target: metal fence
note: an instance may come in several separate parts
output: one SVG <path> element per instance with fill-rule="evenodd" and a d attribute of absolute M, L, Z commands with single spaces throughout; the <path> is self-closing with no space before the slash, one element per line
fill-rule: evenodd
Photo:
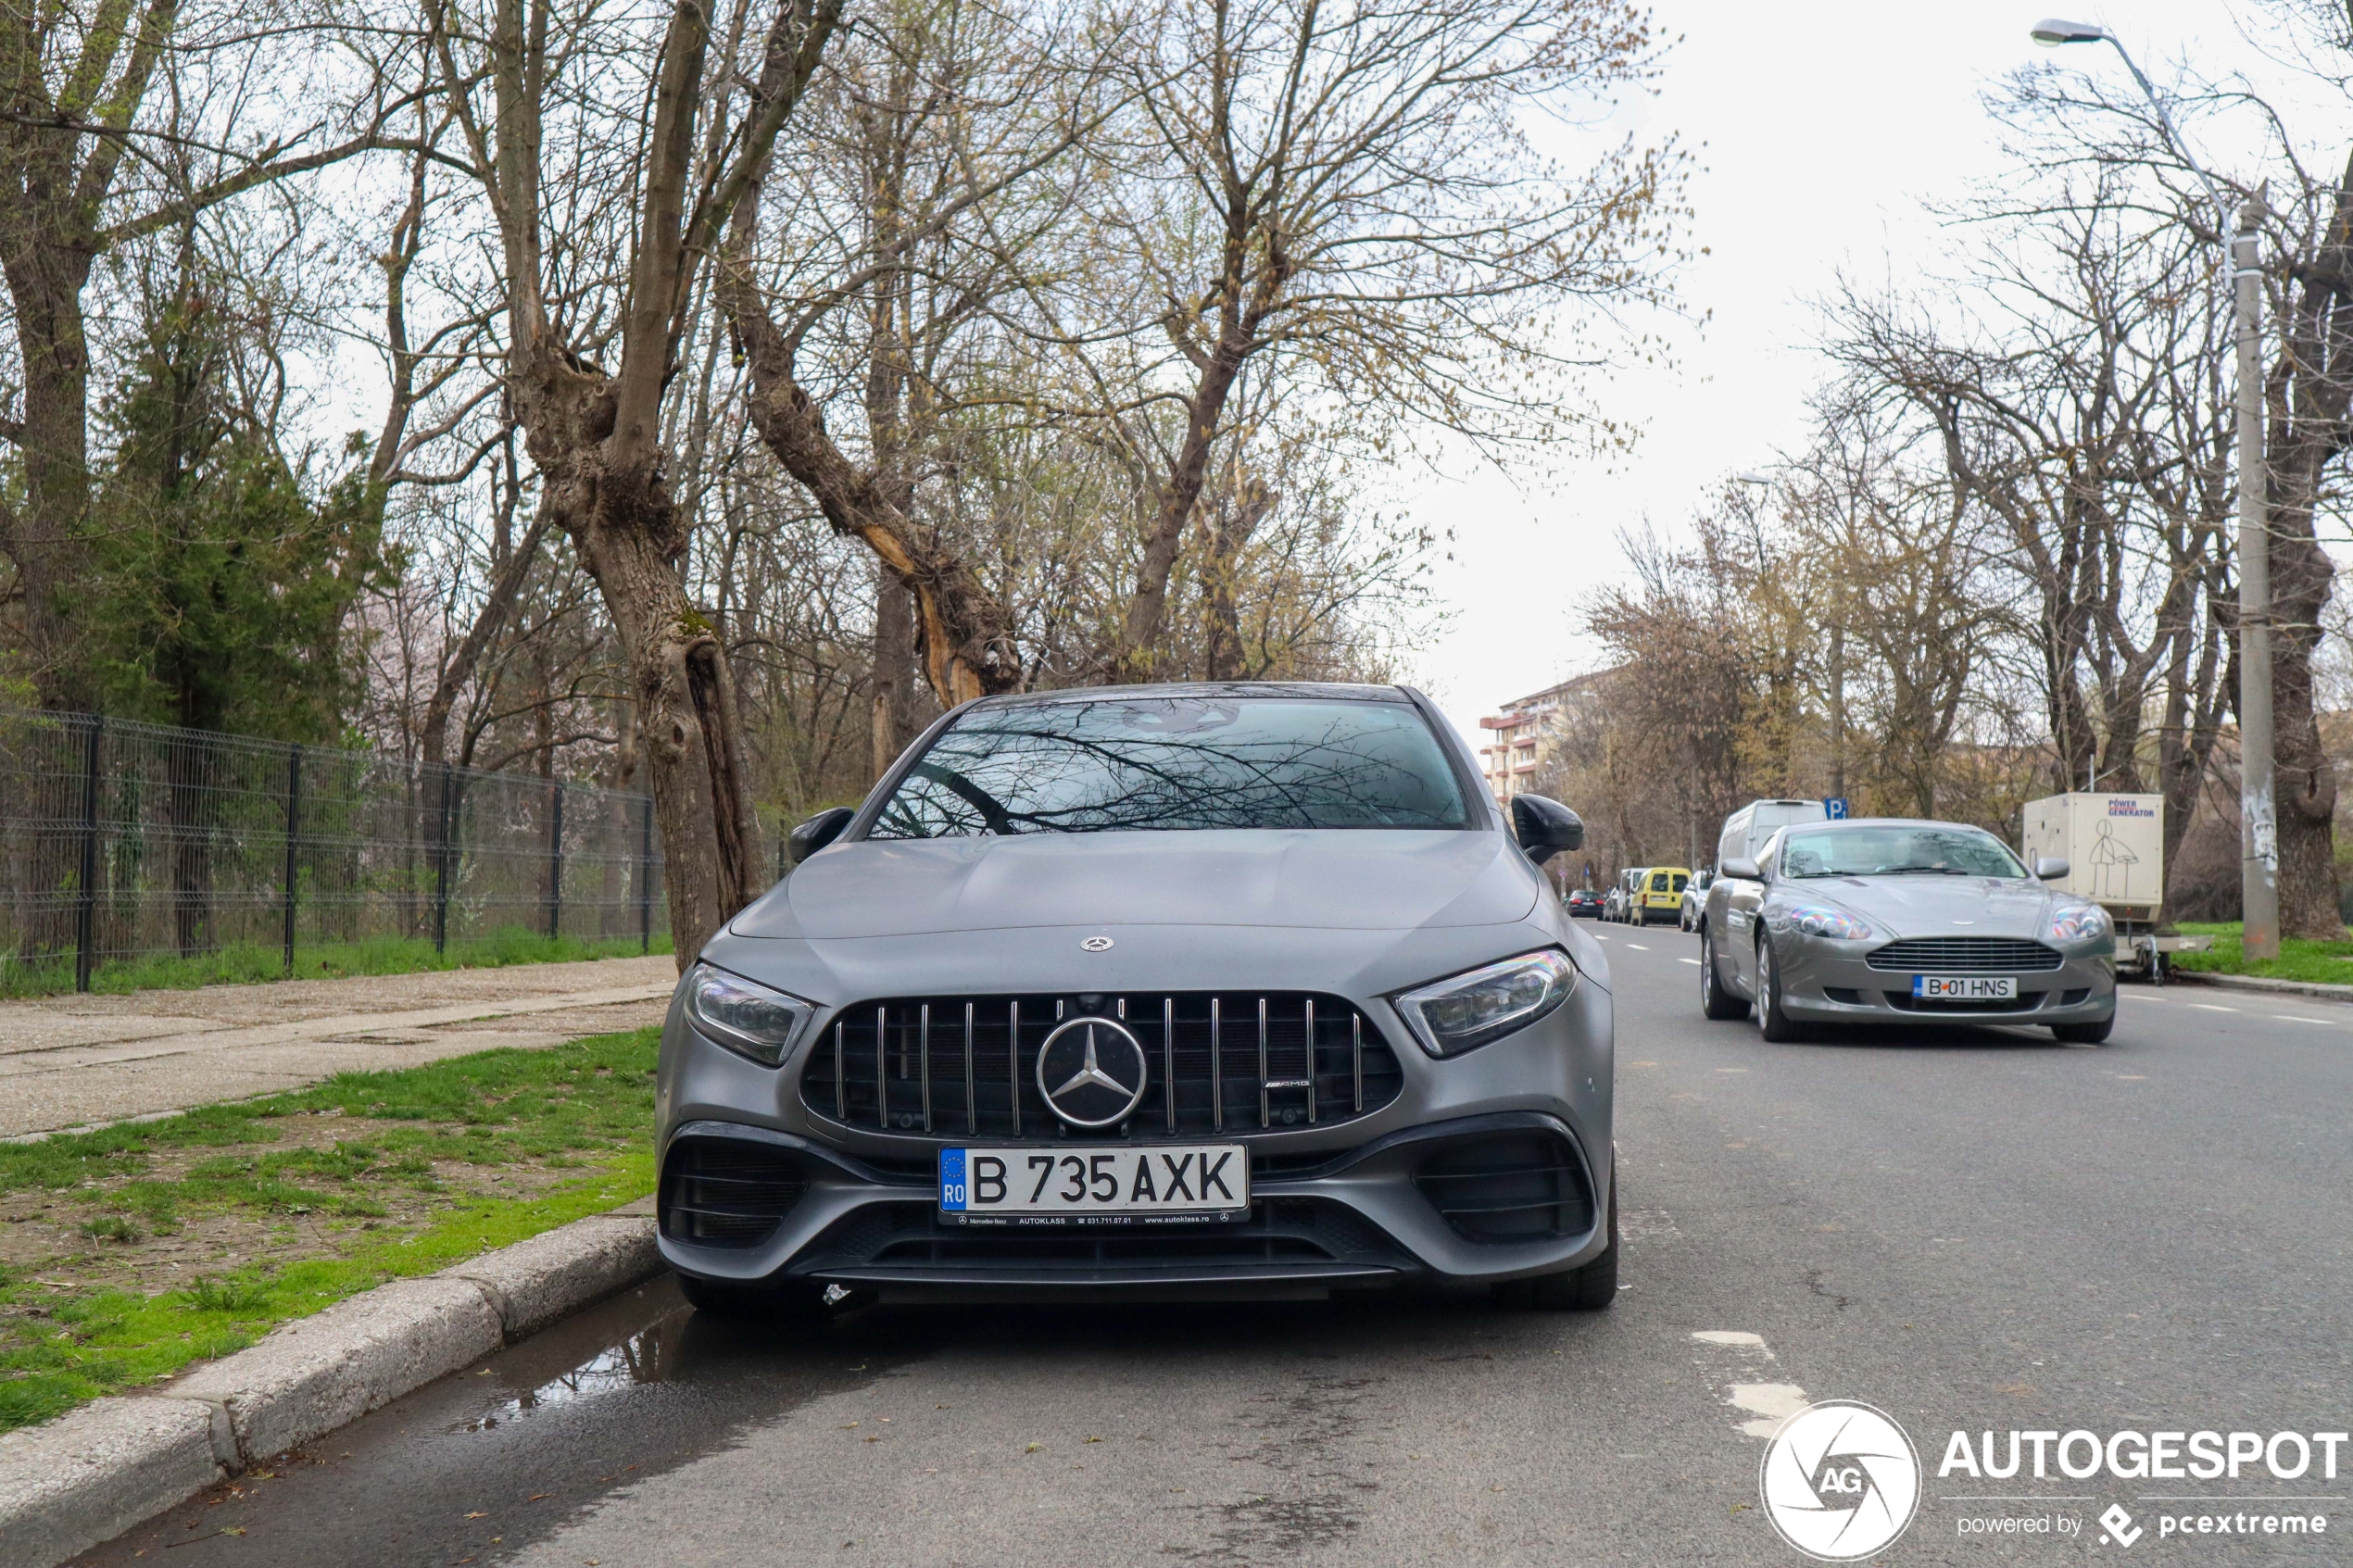
<path fill-rule="evenodd" d="M 289 973 L 303 952 L 390 939 L 431 943 L 438 952 L 513 931 L 649 948 L 666 923 L 661 852 L 650 797 L 537 776 L 409 762 L 367 752 L 318 748 L 79 714 L 0 709 L 0 990 L 87 989 L 105 966 L 157 960 L 280 959 Z"/>

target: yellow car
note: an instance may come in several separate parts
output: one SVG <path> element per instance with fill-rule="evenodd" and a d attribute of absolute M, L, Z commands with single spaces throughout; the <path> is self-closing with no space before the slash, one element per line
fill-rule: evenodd
<path fill-rule="evenodd" d="M 1649 869 L 1640 891 L 1634 895 L 1629 916 L 1629 922 L 1645 926 L 1655 922 L 1676 922 L 1680 919 L 1682 895 L 1690 880 L 1690 872 L 1683 868 L 1654 867 Z"/>

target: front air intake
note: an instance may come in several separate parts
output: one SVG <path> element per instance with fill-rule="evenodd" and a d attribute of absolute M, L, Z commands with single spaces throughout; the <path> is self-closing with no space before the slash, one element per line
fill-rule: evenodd
<path fill-rule="evenodd" d="M 1489 1244 L 1540 1242 L 1580 1235 L 1592 1228 L 1593 1202 L 1582 1164 L 1564 1138 L 1541 1131 L 1512 1131 L 1453 1141 L 1426 1159 L 1415 1174 L 1416 1186 L 1451 1226 L 1468 1240 Z"/>
<path fill-rule="evenodd" d="M 799 1160 L 791 1151 L 748 1140 L 689 1135 L 673 1141 L 664 1163 L 658 1207 L 661 1233 L 673 1240 L 711 1248 L 748 1248 L 767 1241 L 805 1193 L 808 1183 Z"/>

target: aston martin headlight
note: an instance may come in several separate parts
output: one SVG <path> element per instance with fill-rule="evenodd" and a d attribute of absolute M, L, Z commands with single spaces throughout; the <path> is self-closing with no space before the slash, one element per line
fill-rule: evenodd
<path fill-rule="evenodd" d="M 704 964 L 698 964 L 688 982 L 685 1010 L 698 1030 L 715 1043 L 764 1065 L 774 1066 L 785 1060 L 816 1010 L 812 1003 Z"/>
<path fill-rule="evenodd" d="M 1801 904 L 1783 907 L 1768 911 L 1768 925 L 1778 933 L 1786 934 L 1793 931 L 1802 935 L 1842 940 L 1862 940 L 1870 938 L 1874 934 L 1869 924 L 1852 914 L 1831 906 Z"/>
<path fill-rule="evenodd" d="M 2095 939 L 2111 935 L 2112 927 L 2108 912 L 2098 905 L 2079 905 L 2059 908 L 2054 914 L 2050 933 L 2057 941 L 2070 942 Z"/>
<path fill-rule="evenodd" d="M 1435 1058 L 1458 1056 L 1535 1022 L 1557 1009 L 1574 991 L 1578 972 L 1567 955 L 1556 949 L 1545 949 L 1496 962 L 1393 997 L 1391 1000 L 1420 1045 Z"/>

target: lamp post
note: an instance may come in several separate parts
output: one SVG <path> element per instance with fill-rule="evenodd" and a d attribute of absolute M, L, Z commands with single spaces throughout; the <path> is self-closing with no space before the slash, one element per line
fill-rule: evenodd
<path fill-rule="evenodd" d="M 2241 673 L 2238 701 L 2242 759 L 2243 948 L 2248 960 L 2276 959 L 2279 953 L 2272 671 L 2269 576 L 2268 468 L 2262 417 L 2259 230 L 2263 212 L 2259 197 L 2244 204 L 2233 226 L 2231 207 L 2180 136 L 2160 97 L 2116 35 L 2095 25 L 2046 18 L 2030 30 L 2033 42 L 2045 46 L 2106 42 L 2115 48 L 2155 111 L 2169 143 L 2206 187 L 2217 211 L 2219 234 L 2226 234 L 2233 283 L 2238 469 L 2239 603 Z"/>

